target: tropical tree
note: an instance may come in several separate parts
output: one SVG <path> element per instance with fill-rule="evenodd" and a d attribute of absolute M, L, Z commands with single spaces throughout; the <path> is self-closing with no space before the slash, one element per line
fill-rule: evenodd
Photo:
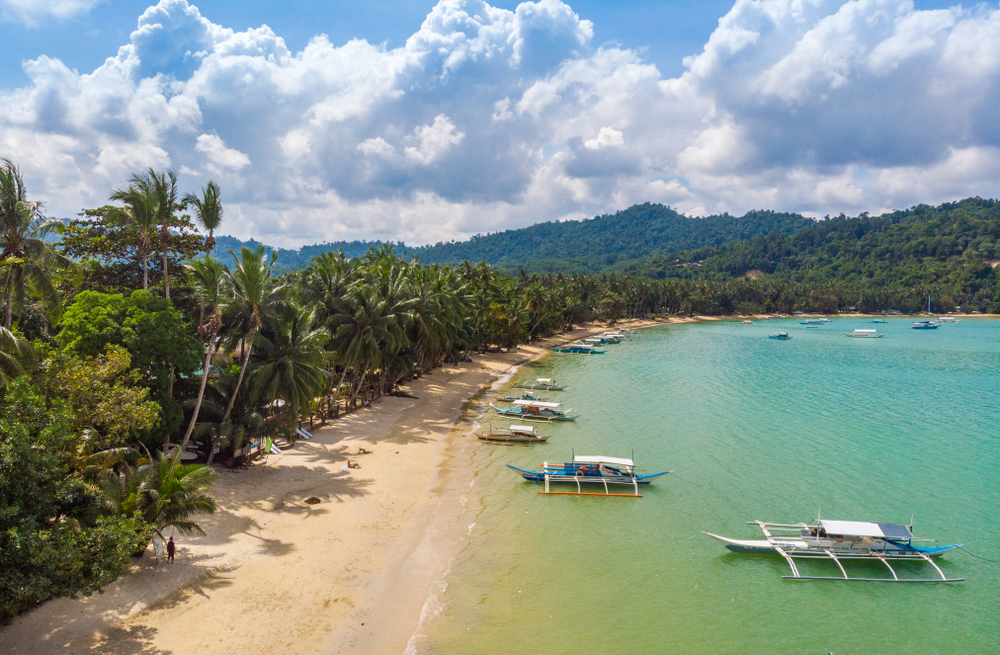
<path fill-rule="evenodd" d="M 193 261 L 185 266 L 194 281 L 196 292 L 202 305 L 208 304 L 213 314 L 207 323 L 198 327 L 204 339 L 205 353 L 202 368 L 202 378 L 195 406 L 181 445 L 182 450 L 186 448 L 197 423 L 208 380 L 213 355 L 216 349 L 216 337 L 222 326 L 222 314 L 220 310 L 225 282 L 225 270 L 221 262 L 208 255 L 202 259 Z"/>
<path fill-rule="evenodd" d="M 136 250 L 141 263 L 143 279 L 143 290 L 148 290 L 148 259 L 153 247 L 153 235 L 156 230 L 157 220 L 157 198 L 148 184 L 139 184 L 133 183 L 126 190 L 119 189 L 113 192 L 109 199 L 121 202 L 125 205 L 120 211 L 134 230 L 136 242 Z"/>
<path fill-rule="evenodd" d="M 23 304 L 25 290 L 42 299 L 51 318 L 57 320 L 61 311 L 61 297 L 54 283 L 53 274 L 60 270 L 69 270 L 74 268 L 72 261 L 59 253 L 43 238 L 61 227 L 58 222 L 46 219 L 41 214 L 41 203 L 28 200 L 22 175 L 16 165 L 8 159 L 1 159 L 0 164 L 0 279 L 3 283 L 6 305 L 3 328 L 11 329 L 14 304 Z"/>
<path fill-rule="evenodd" d="M 277 299 L 281 288 L 274 285 L 271 276 L 271 270 L 276 260 L 276 256 L 268 262 L 262 245 L 254 249 L 243 247 L 238 255 L 232 251 L 228 251 L 235 261 L 234 268 L 227 272 L 227 279 L 232 292 L 232 299 L 228 307 L 230 315 L 234 318 L 235 329 L 243 346 L 242 359 L 239 375 L 234 392 L 221 422 L 226 423 L 245 375 L 253 350 L 254 340 L 262 320 Z"/>
<path fill-rule="evenodd" d="M 12 380 L 26 373 L 26 363 L 31 361 L 33 357 L 33 350 L 30 343 L 7 328 L 0 328 L 0 387 L 4 387 Z"/>
<path fill-rule="evenodd" d="M 222 222 L 223 210 L 221 199 L 221 192 L 217 184 L 213 181 L 209 181 L 207 185 L 203 188 L 201 197 L 189 193 L 183 197 L 182 202 L 186 205 L 193 205 L 196 220 L 201 227 L 208 230 L 209 234 L 205 241 L 205 253 L 210 255 L 215 246 L 214 230 L 219 228 Z"/>
<path fill-rule="evenodd" d="M 170 300 L 170 289 L 168 263 L 168 256 L 170 237 L 170 231 L 174 218 L 174 212 L 177 207 L 177 175 L 173 170 L 169 170 L 164 173 L 157 173 L 151 168 L 143 175 L 140 184 L 149 185 L 157 201 L 156 222 L 159 228 L 159 242 L 163 269 L 165 298 Z M 132 178 L 136 180 L 141 178 Z"/>
<path fill-rule="evenodd" d="M 284 402 L 290 414 L 289 426 L 294 424 L 296 412 L 304 416 L 309 416 L 312 401 L 321 392 L 326 380 L 324 367 L 328 354 L 323 349 L 330 336 L 325 328 L 316 326 L 315 312 L 289 304 L 277 312 L 272 313 L 263 323 L 258 337 L 258 348 L 255 354 L 258 362 L 252 376 L 253 398 L 259 402 L 269 404 L 279 400 Z"/>
<path fill-rule="evenodd" d="M 168 527 L 184 534 L 205 534 L 201 527 L 190 518 L 196 515 L 214 513 L 217 507 L 209 492 L 218 475 L 205 465 L 183 465 L 180 460 L 181 451 L 177 450 L 172 456 L 162 454 L 152 462 L 150 468 L 143 472 L 138 494 L 139 498 L 138 506 L 144 519 L 163 537 L 163 531 Z"/>

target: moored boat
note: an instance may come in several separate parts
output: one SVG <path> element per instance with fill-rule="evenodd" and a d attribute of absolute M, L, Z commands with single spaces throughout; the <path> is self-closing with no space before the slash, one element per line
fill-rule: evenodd
<path fill-rule="evenodd" d="M 478 439 L 491 442 L 516 443 L 541 443 L 546 441 L 551 437 L 539 435 L 534 426 L 511 424 L 508 426 L 490 426 L 488 431 L 482 430 L 475 432 Z"/>
<path fill-rule="evenodd" d="M 589 354 L 594 355 L 599 354 L 603 354 L 607 351 L 597 349 L 591 345 L 578 342 L 564 345 L 552 347 L 552 350 L 558 352 L 576 354 Z"/>
<path fill-rule="evenodd" d="M 522 399 L 512 401 L 510 408 L 500 408 L 490 402 L 491 407 L 501 415 L 526 420 L 559 421 L 573 421 L 580 415 L 571 413 L 572 410 L 567 410 L 562 403 L 546 402 L 535 400 Z"/>
<path fill-rule="evenodd" d="M 856 329 L 850 333 L 844 332 L 845 336 L 857 338 L 880 338 L 885 336 L 877 333 L 877 330 L 873 329 Z"/>
<path fill-rule="evenodd" d="M 914 322 L 911 327 L 912 329 L 925 330 L 929 330 L 936 329 L 940 327 L 940 325 L 932 321 L 926 320 Z"/>
<path fill-rule="evenodd" d="M 768 336 L 768 339 L 786 340 L 791 338 L 788 332 L 777 332 Z"/>
<path fill-rule="evenodd" d="M 518 400 L 530 400 L 545 401 L 549 400 L 545 397 L 538 396 L 532 391 L 526 390 L 520 394 L 510 394 L 499 396 L 497 399 L 498 402 L 504 402 L 509 403 Z"/>
<path fill-rule="evenodd" d="M 516 471 L 526 480 L 533 482 L 544 482 L 545 490 L 537 493 L 552 494 L 617 496 L 642 497 L 637 486 L 649 484 L 656 478 L 665 475 L 671 471 L 648 474 L 638 473 L 633 458 L 620 458 L 604 456 L 578 456 L 574 454 L 572 462 L 544 462 L 540 471 L 524 469 L 508 464 L 509 468 Z M 550 491 L 550 483 L 562 483 L 575 484 L 578 491 Z M 625 494 L 611 494 L 609 484 L 627 485 L 633 487 L 633 492 Z M 605 493 L 582 492 L 582 484 L 602 485 Z"/>
<path fill-rule="evenodd" d="M 741 325 L 752 325 L 754 324 L 752 320 L 743 320 L 742 322 L 741 320 Z"/>
<path fill-rule="evenodd" d="M 564 386 L 558 385 L 554 378 L 536 378 L 535 382 L 519 382 L 514 384 L 512 387 L 530 390 L 555 391 L 560 391 L 565 390 Z"/>
<path fill-rule="evenodd" d="M 876 324 L 887 324 L 888 322 L 887 320 L 881 319 L 874 319 L 870 321 L 869 322 L 869 323 Z"/>
<path fill-rule="evenodd" d="M 956 323 L 960 320 L 951 316 L 943 316 L 939 315 L 936 320 L 940 323 Z"/>
<path fill-rule="evenodd" d="M 819 518 L 813 523 L 786 524 L 752 521 L 747 525 L 757 525 L 764 533 L 764 539 L 733 539 L 706 532 L 705 534 L 724 544 L 728 550 L 739 553 L 778 554 L 785 558 L 792 570 L 792 575 L 783 578 L 805 580 L 897 581 L 904 582 L 956 582 L 965 580 L 961 578 L 948 578 L 931 559 L 966 544 L 922 546 L 913 542 L 938 544 L 935 540 L 914 537 L 911 531 L 912 525 L 854 521 L 832 521 Z M 892 574 L 892 578 L 849 578 L 840 559 L 876 559 L 881 561 Z M 887 560 L 923 561 L 931 564 L 941 578 L 921 579 L 901 579 Z M 843 577 L 804 576 L 800 574 L 794 559 L 834 560 L 841 572 Z"/>
<path fill-rule="evenodd" d="M 800 321 L 800 324 L 807 325 L 820 325 L 824 322 L 820 320 L 807 320 L 805 321 Z"/>

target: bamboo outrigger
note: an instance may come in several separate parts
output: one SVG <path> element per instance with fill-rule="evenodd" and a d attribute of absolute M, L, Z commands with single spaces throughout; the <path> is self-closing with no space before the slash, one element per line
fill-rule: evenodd
<path fill-rule="evenodd" d="M 828 580 L 882 582 L 912 582 L 925 583 L 962 582 L 965 578 L 948 578 L 932 559 L 966 544 L 927 547 L 914 545 L 914 541 L 938 543 L 932 539 L 913 537 L 911 525 L 850 521 L 831 521 L 818 518 L 815 523 L 782 524 L 759 521 L 747 522 L 761 528 L 765 538 L 748 540 L 731 539 L 710 533 L 703 533 L 722 543 L 731 551 L 741 553 L 771 553 L 781 555 L 789 564 L 792 574 L 782 578 L 797 580 Z M 887 567 L 893 578 L 850 578 L 840 560 L 878 560 Z M 932 564 L 940 578 L 900 578 L 888 560 L 920 561 Z M 832 560 L 840 570 L 842 577 L 801 575 L 795 559 Z"/>
<path fill-rule="evenodd" d="M 636 471 L 633 459 L 602 456 L 574 456 L 573 461 L 560 463 L 543 462 L 542 471 L 532 471 L 508 464 L 507 466 L 521 474 L 524 479 L 534 482 L 544 482 L 544 490 L 536 493 L 551 495 L 574 495 L 631 497 L 640 498 L 639 485 L 650 484 L 654 478 L 665 475 L 671 471 L 649 474 L 641 474 Z M 550 491 L 550 483 L 567 483 L 576 485 L 577 491 Z M 611 493 L 609 485 L 613 484 L 632 486 L 633 493 Z M 582 492 L 582 484 L 603 485 L 604 493 Z"/>

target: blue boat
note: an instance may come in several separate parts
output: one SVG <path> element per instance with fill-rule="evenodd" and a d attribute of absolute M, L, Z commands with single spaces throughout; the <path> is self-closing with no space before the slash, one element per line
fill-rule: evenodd
<path fill-rule="evenodd" d="M 912 329 L 928 330 L 940 328 L 940 325 L 931 321 L 925 320 L 916 322 L 912 325 Z"/>
<path fill-rule="evenodd" d="M 808 320 L 804 321 L 800 321 L 800 324 L 807 325 L 819 325 L 823 324 L 824 321 L 818 320 Z"/>
<path fill-rule="evenodd" d="M 787 332 L 778 332 L 768 336 L 768 339 L 786 340 L 791 338 Z"/>
<path fill-rule="evenodd" d="M 607 351 L 597 349 L 590 345 L 579 343 L 574 343 L 565 345 L 552 347 L 552 350 L 557 352 L 577 354 L 603 354 Z"/>
<path fill-rule="evenodd" d="M 500 408 L 490 402 L 490 406 L 501 415 L 524 420 L 545 421 L 573 421 L 580 415 L 569 413 L 573 410 L 565 409 L 563 403 L 546 402 L 535 399 L 518 399 L 511 402 L 511 406 L 507 408 Z"/>
<path fill-rule="evenodd" d="M 508 464 L 507 466 L 518 473 L 526 480 L 537 483 L 542 481 L 545 486 L 544 491 L 539 491 L 540 494 L 589 495 L 641 497 L 638 491 L 638 485 L 650 484 L 653 479 L 665 475 L 671 471 L 649 474 L 641 474 L 637 472 L 633 459 L 602 456 L 574 456 L 572 462 L 543 462 L 542 471 L 535 471 L 524 469 Z M 550 491 L 550 483 L 560 483 L 575 484 L 578 491 Z M 609 485 L 613 484 L 626 485 L 633 487 L 633 493 L 622 494 L 611 493 Z M 582 492 L 582 484 L 602 485 L 605 493 Z"/>

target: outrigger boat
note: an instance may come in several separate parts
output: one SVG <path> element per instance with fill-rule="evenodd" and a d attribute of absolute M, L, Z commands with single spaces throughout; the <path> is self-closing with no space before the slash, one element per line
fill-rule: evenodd
<path fill-rule="evenodd" d="M 807 320 L 805 321 L 800 321 L 800 324 L 807 325 L 820 325 L 824 322 L 820 320 Z"/>
<path fill-rule="evenodd" d="M 788 332 L 779 332 L 768 335 L 768 339 L 786 340 L 791 338 Z"/>
<path fill-rule="evenodd" d="M 606 350 L 599 350 L 588 344 L 580 343 L 573 343 L 565 345 L 552 347 L 552 350 L 559 352 L 577 354 L 604 354 Z"/>
<path fill-rule="evenodd" d="M 565 390 L 565 387 L 557 384 L 555 379 L 551 378 L 536 378 L 536 382 L 527 382 L 515 383 L 512 387 L 517 388 L 532 390 L 557 391 Z"/>
<path fill-rule="evenodd" d="M 528 400 L 547 401 L 548 399 L 544 397 L 536 396 L 533 391 L 527 390 L 518 395 L 509 395 L 499 396 L 497 399 L 498 402 L 504 402 L 509 403 L 518 400 Z"/>
<path fill-rule="evenodd" d="M 478 439 L 492 442 L 541 443 L 548 440 L 551 436 L 543 436 L 538 434 L 534 426 L 519 425 L 511 424 L 506 427 L 496 427 L 490 424 L 489 432 L 479 431 L 475 433 Z"/>
<path fill-rule="evenodd" d="M 518 472 L 526 480 L 537 483 L 544 482 L 545 488 L 538 494 L 642 497 L 638 490 L 640 485 L 650 484 L 653 479 L 665 475 L 671 471 L 649 474 L 641 474 L 637 472 L 633 459 L 602 456 L 578 456 L 574 454 L 572 462 L 555 463 L 551 462 L 543 462 L 541 472 L 524 469 L 508 464 L 509 468 Z M 549 491 L 552 482 L 576 484 L 577 491 Z M 633 493 L 611 493 L 609 485 L 613 484 L 627 485 L 633 487 Z M 604 486 L 604 493 L 582 492 L 582 484 L 595 484 Z"/>
<path fill-rule="evenodd" d="M 887 324 L 888 322 L 887 320 L 881 319 L 874 319 L 870 321 L 869 322 L 869 323 L 876 324 Z"/>
<path fill-rule="evenodd" d="M 938 324 L 928 320 L 913 322 L 912 329 L 928 330 L 937 329 L 941 326 Z"/>
<path fill-rule="evenodd" d="M 875 329 L 856 329 L 851 333 L 844 332 L 845 336 L 857 338 L 880 338 L 885 335 L 880 334 L 879 335 Z"/>
<path fill-rule="evenodd" d="M 558 421 L 573 421 L 580 415 L 569 413 L 573 410 L 565 409 L 563 403 L 547 402 L 523 399 L 511 401 L 511 408 L 503 409 L 490 403 L 491 407 L 501 415 L 527 420 Z"/>
<path fill-rule="evenodd" d="M 956 323 L 960 320 L 951 316 L 944 316 L 938 315 L 937 319 L 939 323 Z"/>
<path fill-rule="evenodd" d="M 746 524 L 759 526 L 766 538 L 745 540 L 727 538 L 707 532 L 703 533 L 722 543 L 732 552 L 778 554 L 785 558 L 793 574 L 782 578 L 801 580 L 832 580 L 894 582 L 962 582 L 965 578 L 948 578 L 932 559 L 966 544 L 957 544 L 942 546 L 917 546 L 913 542 L 930 542 L 937 544 L 937 540 L 913 537 L 910 525 L 853 521 L 832 521 L 819 518 L 813 523 L 785 524 L 753 521 Z M 881 561 L 890 571 L 892 578 L 850 578 L 841 561 L 846 559 Z M 900 578 L 887 560 L 925 561 L 934 567 L 941 578 L 919 579 Z M 843 577 L 813 576 L 800 575 L 795 559 L 833 560 L 841 571 Z"/>

